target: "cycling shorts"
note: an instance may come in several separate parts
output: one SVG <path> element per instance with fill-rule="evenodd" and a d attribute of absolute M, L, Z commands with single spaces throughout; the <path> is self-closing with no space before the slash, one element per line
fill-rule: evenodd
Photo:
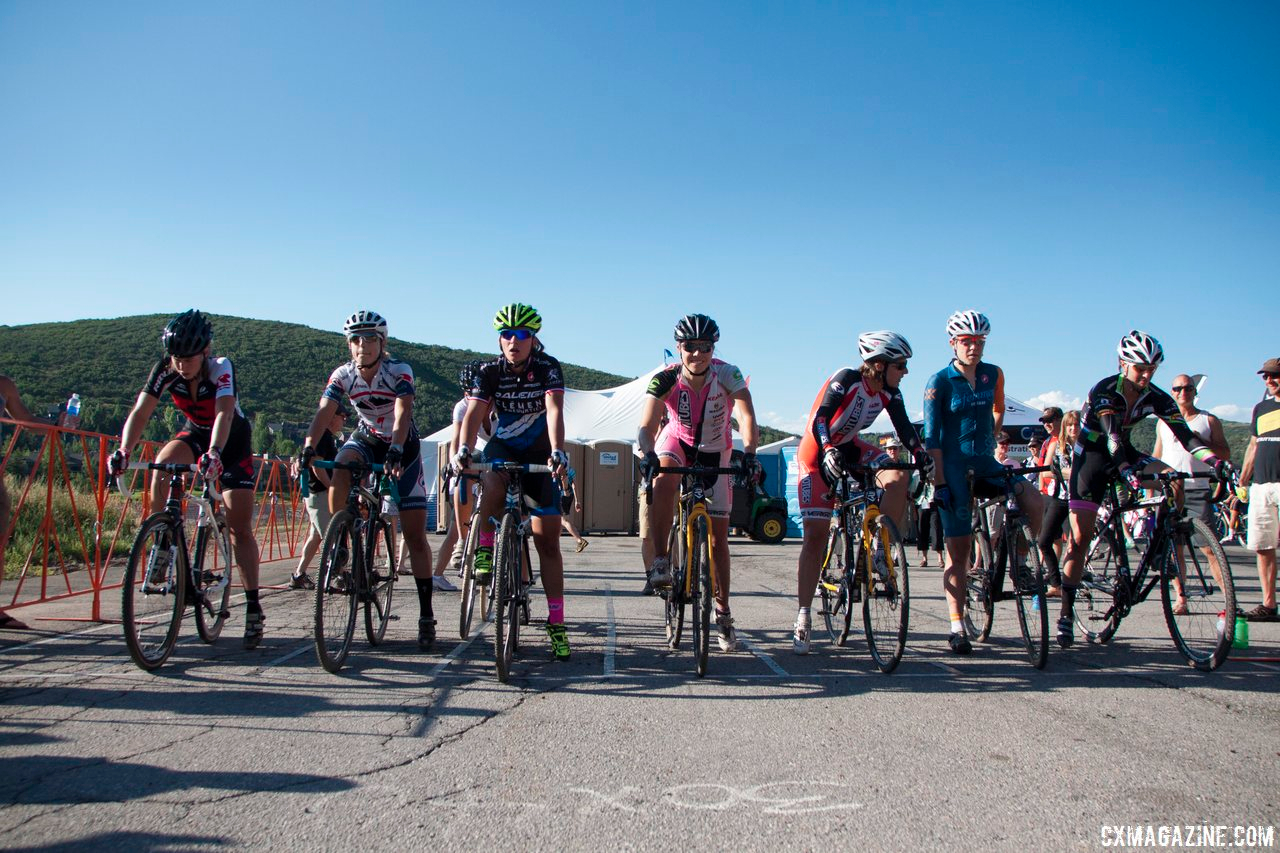
<path fill-rule="evenodd" d="M 991 456 L 962 456 L 957 458 L 944 459 L 943 465 L 947 484 L 952 494 L 953 502 L 951 511 L 939 506 L 939 514 L 945 538 L 970 536 L 973 532 L 971 496 L 984 500 L 1003 494 L 1003 473 L 1010 469 Z M 1025 480 L 1019 480 L 1014 487 L 1019 495 L 1024 487 L 1029 488 L 1033 485 Z M 973 489 L 970 493 L 968 473 L 973 470 Z"/>
<path fill-rule="evenodd" d="M 400 497 L 399 511 L 425 510 L 427 506 L 425 482 L 419 442 L 414 440 L 405 445 L 401 462 L 402 472 L 397 484 Z M 356 431 L 339 449 L 339 458 L 348 450 L 356 451 L 366 464 L 384 464 L 390 444 L 361 429 Z"/>
<path fill-rule="evenodd" d="M 657 442 L 656 451 L 660 459 L 671 459 L 676 466 L 700 465 L 708 467 L 729 467 L 733 448 L 727 448 L 721 451 L 697 452 L 690 446 L 679 441 L 670 431 L 664 429 Z M 709 475 L 703 478 L 702 485 L 709 515 L 713 518 L 729 518 L 733 502 L 733 476 Z"/>
<path fill-rule="evenodd" d="M 822 476 L 821 453 L 815 462 L 806 455 L 797 454 L 797 469 L 798 499 L 802 520 L 821 519 L 830 519 L 834 508 L 834 492 Z M 872 464 L 889 461 L 889 455 L 867 445 L 865 449 L 855 442 L 848 442 L 837 447 L 846 468 L 859 464 Z"/>
<path fill-rule="evenodd" d="M 219 479 L 219 488 L 224 491 L 241 489 L 254 490 L 256 483 L 251 444 L 251 426 L 247 420 L 238 417 L 233 420 L 226 444 L 220 454 L 224 472 Z M 174 438 L 188 446 L 196 460 L 209 450 L 212 430 L 200 427 L 188 420 Z"/>
<path fill-rule="evenodd" d="M 1106 448 L 1088 445 L 1078 446 L 1073 455 L 1069 489 L 1069 506 L 1072 511 L 1091 513 L 1096 513 L 1116 477 L 1121 465 L 1134 466 L 1145 469 L 1154 459 L 1130 446 L 1122 447 L 1120 464 L 1115 463 Z"/>
<path fill-rule="evenodd" d="M 522 474 L 522 486 L 526 495 L 537 503 L 538 508 L 531 512 L 536 516 L 560 516 L 559 489 L 550 474 Z M 506 462 L 547 465 L 549 452 L 537 446 L 522 449 L 513 447 L 501 439 L 495 438 L 486 443 L 483 453 L 483 461 L 487 463 Z"/>

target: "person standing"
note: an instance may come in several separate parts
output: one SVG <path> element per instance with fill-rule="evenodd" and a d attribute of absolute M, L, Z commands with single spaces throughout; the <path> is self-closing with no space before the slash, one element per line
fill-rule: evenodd
<path fill-rule="evenodd" d="M 1262 376 L 1266 389 L 1266 398 L 1254 407 L 1252 418 L 1252 435 L 1246 453 L 1239 479 L 1240 485 L 1249 487 L 1249 506 L 1247 525 L 1247 547 L 1257 554 L 1257 564 L 1263 602 L 1244 615 L 1251 621 L 1277 621 L 1276 590 L 1276 550 L 1280 529 L 1280 357 L 1266 360 L 1258 373 Z"/>
<path fill-rule="evenodd" d="M 328 490 L 331 480 L 328 470 L 309 467 L 303 472 L 299 459 L 295 458 L 291 467 L 294 476 L 307 478 L 308 493 L 305 502 L 311 526 L 299 560 L 290 580 L 290 588 L 294 590 L 313 590 L 316 586 L 307 572 L 307 567 L 322 543 L 332 515 L 328 502 Z M 338 405 L 326 430 L 317 443 L 315 457 L 322 461 L 331 461 L 336 458 L 338 447 L 337 440 L 340 436 L 347 412 L 344 406 Z"/>

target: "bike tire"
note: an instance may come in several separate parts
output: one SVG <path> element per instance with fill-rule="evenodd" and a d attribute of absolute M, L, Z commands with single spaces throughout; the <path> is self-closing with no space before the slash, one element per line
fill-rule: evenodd
<path fill-rule="evenodd" d="M 516 606 L 518 587 L 519 572 L 518 568 L 517 521 L 514 511 L 504 515 L 495 544 L 493 578 L 495 589 L 495 598 L 493 610 L 495 667 L 498 680 L 504 684 L 508 679 L 514 659 L 516 638 L 518 630 L 518 617 Z"/>
<path fill-rule="evenodd" d="M 1038 546 L 1027 521 L 1022 520 L 1011 528 L 1012 544 L 1012 559 L 1009 563 L 1015 604 L 1017 609 L 1019 625 L 1029 661 L 1037 669 L 1042 669 L 1048 664 L 1049 624 L 1043 572 Z M 1019 557 L 1025 550 L 1026 566 L 1019 566 Z"/>
<path fill-rule="evenodd" d="M 465 541 L 462 563 L 463 567 L 463 582 L 460 600 L 459 635 L 463 640 L 469 637 L 477 599 L 487 600 L 487 590 L 475 583 L 474 564 L 475 547 L 478 542 L 480 524 L 475 520 L 468 529 L 468 534 Z M 487 621 L 487 606 L 483 602 L 481 618 Z"/>
<path fill-rule="evenodd" d="M 687 603 L 685 592 L 685 582 L 687 567 L 684 538 L 679 534 L 682 529 L 677 522 L 673 526 L 669 535 L 668 552 L 672 574 L 672 584 L 665 594 L 666 631 L 668 648 L 672 650 L 678 649 L 683 636 Z"/>
<path fill-rule="evenodd" d="M 1210 527 L 1200 518 L 1182 521 L 1174 532 L 1174 542 L 1181 547 L 1186 566 L 1184 588 L 1188 609 L 1187 615 L 1174 614 L 1176 594 L 1174 579 L 1169 571 L 1163 572 L 1161 581 L 1163 606 L 1166 622 L 1175 645 L 1191 666 L 1202 671 L 1211 671 L 1222 665 L 1230 653 L 1235 627 L 1236 601 L 1230 564 L 1223 548 Z M 1176 548 L 1171 545 L 1164 565 L 1177 569 Z"/>
<path fill-rule="evenodd" d="M 819 589 L 823 620 L 828 636 L 833 644 L 841 647 L 846 644 L 851 622 L 851 609 L 849 605 L 849 581 L 846 564 L 847 552 L 843 530 L 838 528 L 831 531 L 827 550 L 820 572 Z"/>
<path fill-rule="evenodd" d="M 695 609 L 694 622 L 695 672 L 700 677 L 706 676 L 711 628 L 712 590 L 710 570 L 709 543 L 707 523 L 706 518 L 699 518 L 695 523 L 694 547 L 692 553 L 691 569 L 694 573 L 693 578 L 693 601 Z"/>
<path fill-rule="evenodd" d="M 987 641 L 993 625 L 994 605 L 992 593 L 992 580 L 994 573 L 994 561 L 991 545 L 987 536 L 979 530 L 973 533 L 970 564 L 966 584 L 966 597 L 963 621 L 968 637 L 974 641 Z"/>
<path fill-rule="evenodd" d="M 157 669 L 167 661 L 175 647 L 186 605 L 188 578 L 185 550 L 181 545 L 182 527 L 169 513 L 161 512 L 148 517 L 139 529 L 130 551 L 122 588 L 122 628 L 130 656 L 139 668 L 149 672 Z M 149 570 L 164 571 L 165 583 L 154 593 L 145 592 L 143 586 Z"/>
<path fill-rule="evenodd" d="M 349 510 L 343 509 L 332 516 L 323 544 L 316 588 L 314 627 L 314 638 L 318 660 L 327 672 L 336 673 L 341 669 L 351 649 L 357 617 L 357 561 L 363 561 L 355 519 Z"/>
<path fill-rule="evenodd" d="M 521 574 L 517 588 L 519 592 L 519 622 L 521 626 L 527 626 L 530 621 L 530 614 L 529 593 L 533 586 L 533 576 L 527 539 L 521 545 Z M 526 585 L 524 578 L 527 572 L 529 580 Z"/>
<path fill-rule="evenodd" d="M 1089 643 L 1105 644 L 1115 635 L 1121 620 L 1120 596 L 1128 574 L 1122 572 L 1124 554 L 1115 537 L 1113 528 L 1106 523 L 1097 530 L 1086 551 L 1084 573 L 1076 594 L 1074 610 L 1075 623 Z"/>
<path fill-rule="evenodd" d="M 364 603 L 364 617 L 366 637 L 371 645 L 379 645 L 385 637 L 392 610 L 392 599 L 397 575 L 396 554 L 392 526 L 387 518 L 381 517 L 368 532 L 365 563 L 368 595 Z"/>
<path fill-rule="evenodd" d="M 219 527 L 202 528 L 197 536 L 191 576 L 195 584 L 194 609 L 198 634 L 203 642 L 211 645 L 218 639 L 230 614 L 229 609 L 231 573 L 231 552 L 229 535 L 225 527 Z M 221 560 L 221 566 L 216 570 L 207 563 L 211 553 L 216 560 Z"/>
<path fill-rule="evenodd" d="M 882 673 L 891 673 L 899 664 L 904 652 L 909 623 L 909 607 L 910 603 L 909 574 L 905 551 L 896 526 L 888 516 L 879 515 L 870 523 L 871 547 L 863 561 L 865 574 L 863 580 L 866 584 L 863 600 L 863 618 L 865 635 L 872 656 Z"/>

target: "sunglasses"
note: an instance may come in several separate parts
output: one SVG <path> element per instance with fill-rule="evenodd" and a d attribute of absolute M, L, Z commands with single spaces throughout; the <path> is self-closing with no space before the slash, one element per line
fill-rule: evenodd
<path fill-rule="evenodd" d="M 1262 373 L 1264 380 L 1276 380 L 1280 379 L 1280 373 Z"/>
<path fill-rule="evenodd" d="M 530 339 L 534 333 L 527 329 L 505 329 L 500 331 L 500 335 L 502 339 L 507 340 L 514 339 L 520 341 L 524 341 Z"/>
<path fill-rule="evenodd" d="M 1194 386 L 1188 385 L 1182 385 L 1178 386 L 1172 386 L 1170 390 L 1174 393 L 1188 392 L 1194 390 Z"/>
<path fill-rule="evenodd" d="M 681 344 L 683 350 L 692 354 L 711 353 L 714 348 L 714 343 L 710 342 L 696 342 L 688 341 Z"/>
<path fill-rule="evenodd" d="M 985 337 L 979 336 L 969 336 L 960 336 L 955 339 L 961 346 L 980 346 L 985 344 Z"/>
<path fill-rule="evenodd" d="M 895 367 L 901 370 L 907 370 L 907 361 L 896 361 L 894 362 L 888 362 L 887 366 Z"/>

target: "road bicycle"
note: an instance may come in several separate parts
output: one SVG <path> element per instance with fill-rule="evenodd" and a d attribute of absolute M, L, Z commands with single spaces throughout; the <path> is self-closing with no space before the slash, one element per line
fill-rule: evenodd
<path fill-rule="evenodd" d="M 193 607 L 199 638 L 210 645 L 218 639 L 228 616 L 232 554 L 220 493 L 205 479 L 200 494 L 184 493 L 184 474 L 196 472 L 196 465 L 181 463 L 135 462 L 126 466 L 130 470 L 148 470 L 170 475 L 169 496 L 164 508 L 144 520 L 135 537 L 128 558 L 122 590 L 122 619 L 124 636 L 131 658 L 142 670 L 153 671 L 165 663 L 175 647 L 186 607 Z M 185 526 L 184 499 L 198 507 L 196 537 L 189 549 Z"/>
<path fill-rule="evenodd" d="M 1015 499 L 1015 485 L 1023 476 L 1053 470 L 1051 465 L 1002 470 L 988 479 L 999 479 L 998 495 L 986 500 L 974 499 L 973 522 L 974 526 L 970 568 L 966 583 L 965 629 L 973 641 L 988 641 L 992 629 L 996 601 L 1015 601 L 1019 626 L 1028 658 L 1035 668 L 1042 669 L 1048 664 L 1049 621 L 1045 597 L 1046 590 L 1039 550 L 1028 520 Z M 991 510 L 1003 507 L 1003 520 L 993 533 L 991 527 Z M 1011 590 L 1004 590 L 1006 576 L 1010 578 Z M 970 493 L 973 494 L 974 482 L 970 471 Z"/>
<path fill-rule="evenodd" d="M 664 601 L 666 635 L 669 649 L 676 650 L 680 647 L 687 608 L 691 605 L 694 610 L 691 626 L 696 675 L 705 676 L 707 668 L 716 573 L 711 542 L 711 519 L 707 507 L 706 491 L 717 476 L 743 477 L 741 468 L 694 465 L 690 466 L 665 466 L 648 472 L 644 482 L 647 500 L 651 500 L 652 480 L 659 474 L 681 475 L 681 481 L 677 503 L 678 511 L 669 535 L 668 551 L 672 574 L 672 586 L 659 592 Z"/>
<path fill-rule="evenodd" d="M 494 625 L 495 670 L 499 681 L 505 683 L 509 678 L 514 658 L 519 649 L 519 628 L 529 622 L 529 590 L 536 581 L 531 559 L 528 540 L 531 535 L 531 511 L 540 508 L 536 501 L 524 493 L 522 474 L 550 474 L 554 470 L 548 465 L 511 462 L 472 463 L 465 473 L 497 472 L 506 475 L 505 503 L 501 519 L 489 518 L 497 530 L 494 544 L 493 567 L 490 588 L 492 620 Z M 472 532 L 478 531 L 480 524 L 473 517 Z"/>
<path fill-rule="evenodd" d="M 891 673 L 901 661 L 908 631 L 910 598 L 908 565 L 899 532 L 893 520 L 881 513 L 879 506 L 884 491 L 875 482 L 876 473 L 885 470 L 917 470 L 919 465 L 911 463 L 885 463 L 878 465 L 856 465 L 849 467 L 834 487 L 836 519 L 831 529 L 818 583 L 821 615 L 831 641 L 838 646 L 846 645 L 855 605 L 862 603 L 864 634 L 873 658 L 882 673 Z"/>
<path fill-rule="evenodd" d="M 1178 651 L 1198 670 L 1213 671 L 1228 658 L 1235 632 L 1236 603 L 1234 585 L 1226 553 L 1211 529 L 1200 518 L 1189 518 L 1177 506 L 1173 483 L 1194 476 L 1180 472 L 1167 471 L 1141 476 L 1141 481 L 1155 484 L 1155 494 L 1148 498 L 1139 493 L 1122 500 L 1115 482 L 1111 484 L 1099 514 L 1097 530 L 1087 550 L 1083 577 L 1075 598 L 1075 621 L 1088 641 L 1105 644 L 1114 636 L 1122 620 L 1159 585 L 1167 627 Z M 1121 519 L 1126 511 L 1147 506 L 1155 512 L 1154 527 L 1135 570 L 1131 570 Z M 1186 599 L 1185 613 L 1177 608 L 1177 593 L 1180 586 Z M 1217 478 L 1200 472 L 1196 477 Z"/>
<path fill-rule="evenodd" d="M 392 608 L 392 599 L 396 576 L 393 520 L 383 513 L 384 497 L 399 505 L 398 489 L 381 464 L 314 460 L 310 464 L 315 468 L 350 471 L 352 483 L 346 507 L 332 516 L 325 535 L 316 587 L 314 637 L 318 661 L 328 672 L 335 673 L 341 669 L 351 649 L 359 610 L 363 609 L 365 634 L 370 645 L 378 645 L 384 639 Z M 306 478 L 302 478 L 303 494 L 306 497 Z"/>
<path fill-rule="evenodd" d="M 493 592 L 492 585 L 487 589 L 476 583 L 474 567 L 474 557 L 478 542 L 480 527 L 473 518 L 464 541 L 461 563 L 463 569 L 460 605 L 459 635 L 463 639 L 469 638 L 476 602 L 480 604 L 482 622 L 487 622 L 492 618 Z M 458 476 L 456 487 L 459 491 L 459 502 L 464 509 L 467 507 L 470 490 L 467 484 L 467 480 L 480 480 L 476 476 L 464 473 Z M 462 519 L 455 519 L 454 524 L 460 524 Z M 474 496 L 479 502 L 479 492 Z"/>

